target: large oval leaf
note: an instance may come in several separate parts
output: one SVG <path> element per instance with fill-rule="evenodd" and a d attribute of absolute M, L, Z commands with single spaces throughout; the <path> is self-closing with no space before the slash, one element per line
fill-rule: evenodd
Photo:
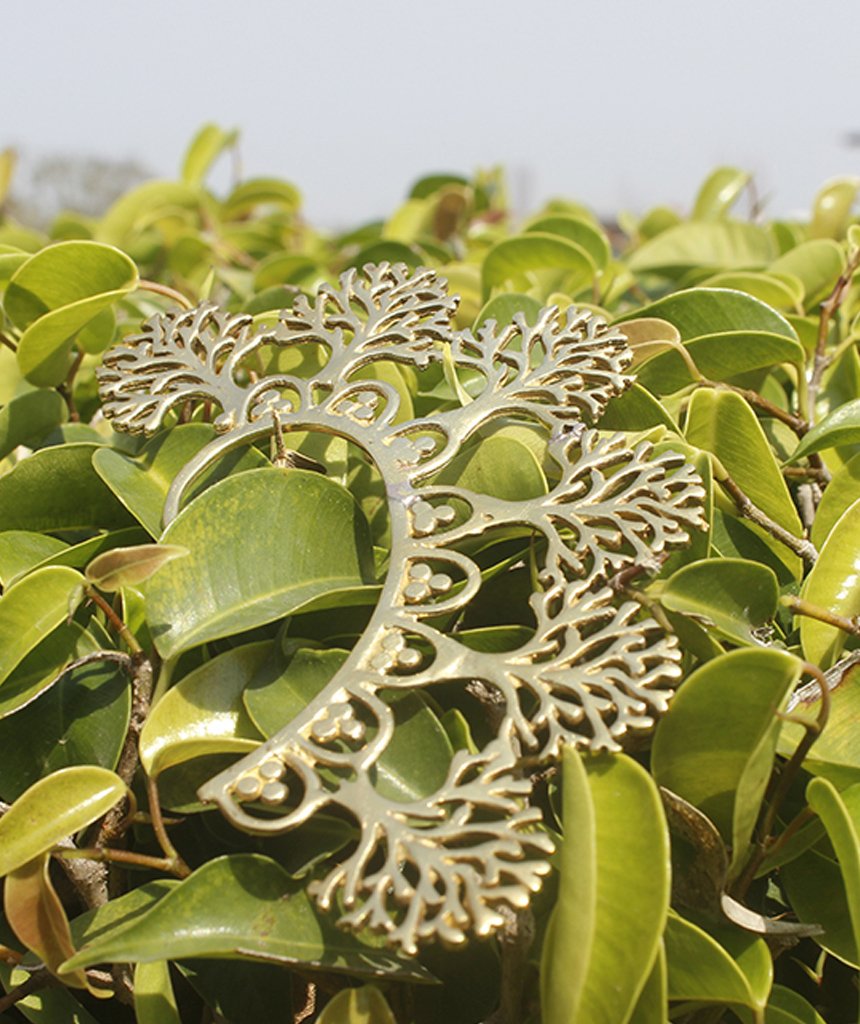
<path fill-rule="evenodd" d="M 541 964 L 541 987 L 544 1024 L 614 1024 L 629 1018 L 655 961 L 669 903 L 669 838 L 660 798 L 652 779 L 635 761 L 623 755 L 602 755 L 583 760 L 577 751 L 567 746 L 563 754 L 564 772 L 563 808 L 564 842 L 561 852 L 559 894 L 546 939 Z"/>
<path fill-rule="evenodd" d="M 535 272 L 548 269 L 563 271 L 572 278 L 572 291 L 592 281 L 597 272 L 594 262 L 584 248 L 571 241 L 553 234 L 536 232 L 506 239 L 498 243 L 488 252 L 483 265 L 482 274 L 484 294 L 487 298 L 494 287 L 511 286 L 515 289 L 532 287 Z"/>
<path fill-rule="evenodd" d="M 161 542 L 186 548 L 190 554 L 166 565 L 143 586 L 148 623 L 160 655 L 167 658 L 204 642 L 244 631 L 283 617 L 323 595 L 362 584 L 370 575 L 371 546 L 368 526 L 349 491 L 318 474 L 294 469 L 266 468 L 222 480 L 193 501 L 165 531 Z"/>
<path fill-rule="evenodd" d="M 803 587 L 802 596 L 810 604 L 849 619 L 860 614 L 860 498 L 845 511 L 831 531 Z M 848 635 L 837 626 L 806 616 L 800 616 L 800 636 L 804 655 L 809 661 L 826 669 L 832 665 L 844 647 Z"/>
<path fill-rule="evenodd" d="M 792 454 L 788 462 L 794 462 L 807 455 L 840 445 L 856 444 L 860 439 L 860 397 L 842 405 L 806 433 Z"/>
<path fill-rule="evenodd" d="M 64 965 L 66 971 L 102 962 L 149 962 L 190 957 L 224 957 L 313 966 L 360 975 L 376 975 L 409 980 L 430 980 L 418 963 L 403 961 L 338 929 L 315 912 L 305 892 L 295 890 L 295 883 L 281 867 L 267 857 L 251 854 L 238 854 L 212 859 L 160 899 L 151 909 L 120 926 L 102 932 Z"/>
<path fill-rule="evenodd" d="M 777 254 L 773 238 L 763 227 L 743 222 L 711 222 L 695 221 L 680 224 L 665 231 L 636 250 L 629 260 L 630 269 L 635 273 L 660 273 L 670 276 L 678 276 L 691 268 L 738 269 L 756 269 L 766 267 Z"/>
<path fill-rule="evenodd" d="M 776 713 L 784 705 L 799 676 L 802 664 L 790 654 L 774 650 L 747 649 L 730 652 L 698 668 L 683 684 L 657 729 L 652 750 L 652 772 L 657 782 L 700 809 L 714 822 L 726 843 L 732 846 L 731 874 L 742 867 L 772 770 L 780 723 Z"/>
<path fill-rule="evenodd" d="M 6 874 L 50 849 L 59 842 L 98 819 L 125 796 L 126 786 L 114 772 L 96 766 L 76 766 L 60 770 L 34 784 L 14 802 L 8 812 L 0 818 L 0 876 Z"/>

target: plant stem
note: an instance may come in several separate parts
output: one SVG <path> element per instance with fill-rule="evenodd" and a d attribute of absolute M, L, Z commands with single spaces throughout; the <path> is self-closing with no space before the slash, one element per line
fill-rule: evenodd
<path fill-rule="evenodd" d="M 753 390 L 722 382 L 717 382 L 706 379 L 702 379 L 698 381 L 699 386 L 719 390 L 731 391 L 743 397 L 748 403 L 758 408 L 767 415 L 780 421 L 790 427 L 798 437 L 802 437 L 809 429 L 809 425 L 804 418 L 781 408 Z"/>
<path fill-rule="evenodd" d="M 714 477 L 734 502 L 740 514 L 763 529 L 809 564 L 814 564 L 819 553 L 810 541 L 795 536 L 777 523 L 753 502 L 737 484 L 717 459 L 713 459 Z"/>
<path fill-rule="evenodd" d="M 12 1008 L 15 1004 L 29 995 L 41 989 L 59 984 L 59 980 L 49 972 L 46 967 L 34 972 L 20 984 L 13 988 L 5 995 L 0 998 L 0 1014 Z"/>
<path fill-rule="evenodd" d="M 160 283 L 145 279 L 139 279 L 137 283 L 137 289 L 147 291 L 172 299 L 173 301 L 187 310 L 194 308 L 193 304 L 185 295 L 174 289 Z"/>
<path fill-rule="evenodd" d="M 826 350 L 831 321 L 838 311 L 844 299 L 855 272 L 860 266 L 860 249 L 854 249 L 850 254 L 845 268 L 839 277 L 829 297 L 821 303 L 818 334 L 812 370 L 807 389 L 808 414 L 811 426 L 815 416 L 815 404 L 824 372 L 833 360 L 827 355 Z"/>
<path fill-rule="evenodd" d="M 126 644 L 136 657 L 144 653 L 140 645 L 125 623 L 117 614 L 113 608 L 94 587 L 88 585 L 85 589 L 86 597 L 100 608 L 115 631 Z"/>
<path fill-rule="evenodd" d="M 780 603 L 791 610 L 794 614 L 806 616 L 836 627 L 845 632 L 855 636 L 860 636 L 860 616 L 848 618 L 792 595 L 785 595 L 780 598 Z"/>
<path fill-rule="evenodd" d="M 2 332 L 0 332 L 0 344 L 2 344 L 9 349 L 14 353 L 18 352 L 17 351 L 17 346 Z"/>
<path fill-rule="evenodd" d="M 99 862 L 120 863 L 146 870 L 158 870 L 184 878 L 190 873 L 184 863 L 185 871 L 170 859 L 165 857 L 156 857 L 128 850 L 110 847 L 71 848 L 57 847 L 51 851 L 54 856 L 65 859 L 82 859 Z"/>
<path fill-rule="evenodd" d="M 162 815 L 156 781 L 151 776 L 147 776 L 146 782 L 151 822 L 154 832 L 167 861 L 171 863 L 173 872 L 182 878 L 187 877 L 191 872 L 184 860 L 174 846 L 167 833 Z"/>
<path fill-rule="evenodd" d="M 790 466 L 781 468 L 783 476 L 789 479 L 811 479 L 817 482 L 825 484 L 830 481 L 830 474 L 823 468 L 811 466 Z"/>

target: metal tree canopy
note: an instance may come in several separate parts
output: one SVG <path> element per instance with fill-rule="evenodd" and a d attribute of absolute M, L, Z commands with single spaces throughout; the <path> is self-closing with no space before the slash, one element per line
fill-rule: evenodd
<path fill-rule="evenodd" d="M 187 487 L 213 460 L 240 446 L 286 430 L 327 432 L 347 439 L 365 451 L 384 481 L 391 524 L 390 568 L 372 618 L 346 661 L 317 697 L 265 744 L 199 788 L 200 799 L 216 803 L 237 827 L 259 834 L 281 833 L 327 808 L 355 820 L 360 839 L 313 889 L 321 907 L 343 906 L 341 925 L 379 930 L 408 953 L 429 938 L 462 943 L 470 930 L 485 936 L 504 922 L 498 906 L 524 907 L 548 870 L 552 844 L 527 799 L 532 786 L 523 768 L 552 762 L 565 742 L 595 751 L 616 749 L 627 730 L 647 731 L 666 708 L 680 674 L 677 642 L 612 584 L 619 573 L 632 567 L 655 567 L 655 556 L 688 543 L 690 531 L 704 526 L 702 485 L 682 457 L 590 428 L 611 400 L 629 387 L 632 356 L 622 332 L 586 311 L 545 308 L 531 326 L 520 313 L 502 327 L 488 320 L 475 335 L 450 325 L 458 303 L 435 272 L 382 264 L 344 273 L 337 287 L 322 286 L 313 305 L 302 295 L 272 326 L 254 330 L 251 315 L 226 313 L 211 305 L 152 317 L 140 333 L 106 353 L 99 378 L 105 413 L 117 429 L 150 433 L 161 427 L 168 411 L 193 399 L 218 405 L 217 436 L 176 476 L 165 506 L 165 524 L 176 516 Z M 398 803 L 375 787 L 375 766 L 395 733 L 392 695 L 443 683 L 483 687 L 496 699 L 498 727 L 484 749 L 456 751 L 442 786 L 424 799 Z M 438 626 L 442 618 L 466 609 L 483 584 L 474 555 L 487 531 L 507 527 L 533 531 L 538 570 L 530 604 L 536 624 L 532 638 L 512 652 L 475 651 Z M 501 417 L 531 422 L 545 431 L 558 474 L 549 493 L 523 500 L 505 500 L 435 481 L 477 431 Z M 399 394 L 389 383 L 356 373 L 380 359 L 422 369 L 439 362 L 470 385 L 459 406 L 398 423 Z M 254 379 L 254 358 L 261 348 L 313 346 L 324 355 L 308 377 L 277 373 Z"/>

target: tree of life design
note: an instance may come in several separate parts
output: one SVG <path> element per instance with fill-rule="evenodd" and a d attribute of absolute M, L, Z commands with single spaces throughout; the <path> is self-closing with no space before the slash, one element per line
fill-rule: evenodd
<path fill-rule="evenodd" d="M 621 331 L 588 312 L 545 308 L 531 325 L 520 313 L 507 325 L 486 322 L 476 334 L 451 327 L 457 301 L 433 271 L 380 264 L 344 273 L 337 286 L 321 286 L 312 305 L 303 295 L 270 326 L 254 330 L 250 315 L 225 313 L 211 305 L 152 317 L 140 333 L 106 353 L 99 375 L 104 411 L 118 429 L 151 433 L 163 427 L 171 411 L 189 401 L 217 405 L 216 436 L 175 477 L 164 509 L 165 524 L 175 517 L 190 483 L 224 453 L 285 430 L 320 431 L 348 439 L 375 464 L 387 490 L 391 528 L 390 570 L 369 623 L 343 665 L 316 698 L 258 749 L 199 788 L 200 799 L 216 803 L 237 827 L 262 835 L 293 829 L 324 808 L 354 820 L 360 838 L 313 888 L 322 908 L 339 908 L 342 926 L 378 930 L 408 954 L 429 938 L 462 943 L 470 932 L 484 936 L 504 923 L 500 906 L 524 907 L 547 873 L 552 844 L 528 798 L 532 786 L 523 767 L 550 763 L 565 742 L 595 751 L 618 749 L 627 732 L 649 730 L 667 706 L 680 675 L 678 644 L 635 601 L 621 599 L 613 582 L 627 568 L 650 569 L 704 525 L 702 483 L 681 456 L 594 429 L 609 400 L 629 388 L 632 354 Z M 442 786 L 423 799 L 400 803 L 377 791 L 373 769 L 393 737 L 396 717 L 385 695 L 443 684 L 482 685 L 498 697 L 498 728 L 482 750 L 455 752 Z M 530 603 L 536 626 L 532 638 L 515 650 L 498 653 L 474 650 L 438 626 L 443 617 L 466 609 L 483 586 L 474 550 L 486 532 L 502 527 L 532 534 L 538 572 Z M 439 475 L 482 428 L 501 418 L 536 423 L 548 438 L 547 456 L 558 469 L 548 494 L 524 500 L 505 500 L 438 482 Z M 419 373 L 437 361 L 470 378 L 470 399 L 419 419 L 398 422 L 399 394 L 388 382 L 357 374 L 380 359 L 406 364 Z M 248 369 L 260 349 L 315 345 L 322 355 L 309 375 L 273 374 L 257 378 Z"/>

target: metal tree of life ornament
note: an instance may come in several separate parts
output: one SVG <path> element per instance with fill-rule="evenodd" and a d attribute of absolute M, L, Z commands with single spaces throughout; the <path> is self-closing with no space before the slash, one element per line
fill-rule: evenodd
<path fill-rule="evenodd" d="M 632 354 L 622 333 L 586 311 L 545 308 L 532 326 L 518 313 L 508 325 L 486 322 L 476 334 L 451 328 L 457 302 L 434 272 L 384 264 L 344 273 L 337 287 L 321 286 L 313 304 L 301 295 L 273 326 L 254 330 L 251 316 L 220 311 L 212 305 L 154 316 L 139 334 L 106 353 L 99 378 L 105 413 L 117 429 L 152 433 L 170 410 L 192 399 L 218 404 L 217 436 L 182 469 L 170 489 L 163 518 L 171 522 L 191 481 L 222 454 L 283 430 L 320 431 L 346 438 L 365 452 L 382 477 L 388 498 L 391 533 L 390 569 L 370 622 L 341 668 L 313 701 L 261 747 L 199 788 L 201 800 L 216 803 L 237 827 L 263 836 L 292 829 L 324 809 L 348 816 L 358 827 L 358 839 L 312 891 L 322 908 L 340 907 L 342 926 L 378 930 L 408 954 L 423 940 L 462 942 L 470 931 L 484 936 L 504 923 L 500 906 L 524 907 L 547 873 L 552 844 L 528 798 L 532 786 L 522 767 L 551 762 L 565 742 L 595 751 L 617 750 L 626 731 L 652 729 L 680 676 L 678 644 L 636 602 L 619 598 L 611 580 L 626 567 L 655 565 L 655 556 L 688 543 L 690 530 L 703 527 L 703 487 L 683 457 L 591 428 L 611 398 L 629 387 Z M 443 683 L 485 688 L 496 700 L 498 726 L 483 750 L 456 750 L 442 786 L 422 799 L 401 803 L 377 791 L 374 767 L 392 739 L 396 723 L 390 695 Z M 535 624 L 533 637 L 514 651 L 475 651 L 438 625 L 468 607 L 483 586 L 475 554 L 485 533 L 502 527 L 532 534 L 539 564 L 530 604 Z M 505 500 L 435 481 L 475 434 L 501 418 L 535 424 L 547 438 L 550 492 L 523 500 Z M 470 380 L 471 396 L 420 419 L 396 423 L 400 397 L 389 383 L 357 373 L 380 359 L 422 370 L 437 362 Z M 255 381 L 246 368 L 262 347 L 322 346 L 322 368 L 307 377 L 276 373 Z"/>

